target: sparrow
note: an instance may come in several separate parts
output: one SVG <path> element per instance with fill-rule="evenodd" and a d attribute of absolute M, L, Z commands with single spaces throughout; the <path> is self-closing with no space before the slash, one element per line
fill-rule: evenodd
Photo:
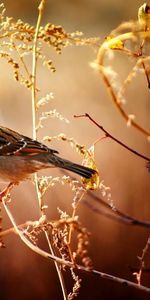
<path fill-rule="evenodd" d="M 77 164 L 65 159 L 58 156 L 59 152 L 50 148 L 38 141 L 18 133 L 8 128 L 0 126 L 0 178 L 5 181 L 9 181 L 9 186 L 15 184 L 28 178 L 31 174 L 43 169 L 49 168 L 56 167 L 68 170 L 78 174 L 87 179 L 92 177 L 96 172 L 96 171 L 90 168 Z"/>

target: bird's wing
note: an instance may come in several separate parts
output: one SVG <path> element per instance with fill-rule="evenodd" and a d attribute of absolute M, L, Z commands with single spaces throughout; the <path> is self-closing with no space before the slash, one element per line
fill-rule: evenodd
<path fill-rule="evenodd" d="M 14 131 L 7 128 L 1 126 L 0 129 L 0 156 L 3 155 L 28 155 L 33 156 L 42 153 L 58 153 L 58 151 L 48 148 L 47 146 L 39 142 L 28 137 L 22 135 Z"/>

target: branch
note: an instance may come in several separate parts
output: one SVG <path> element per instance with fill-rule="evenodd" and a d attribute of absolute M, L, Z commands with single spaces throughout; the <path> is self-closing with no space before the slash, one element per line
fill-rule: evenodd
<path fill-rule="evenodd" d="M 112 207 L 109 203 L 102 199 L 98 196 L 92 192 L 88 190 L 87 193 L 91 198 L 111 211 L 112 214 L 105 212 L 99 208 L 96 207 L 90 203 L 83 199 L 82 199 L 81 203 L 85 203 L 88 207 L 96 213 L 99 214 L 101 214 L 107 217 L 124 223 L 130 225 L 139 226 L 143 227 L 150 228 L 150 221 L 143 221 L 126 214 L 115 207 Z M 63 174 L 68 175 L 68 172 L 65 170 L 61 170 L 61 171 Z M 75 177 L 71 176 L 71 180 L 75 180 Z"/>
<path fill-rule="evenodd" d="M 150 161 L 150 157 L 148 157 L 142 154 L 131 148 L 113 136 L 107 131 L 99 124 L 87 113 L 86 113 L 82 115 L 76 115 L 73 117 L 77 118 L 81 117 L 85 117 L 89 118 L 89 120 L 93 123 L 105 133 L 105 136 L 110 138 L 114 141 L 120 145 L 124 148 L 138 156 L 149 162 Z"/>
<path fill-rule="evenodd" d="M 127 224 L 129 225 L 140 226 L 148 228 L 150 228 L 150 221 L 143 221 L 135 218 L 129 215 L 124 213 L 115 207 L 115 208 L 111 206 L 108 202 L 106 202 L 102 199 L 96 195 L 89 191 L 88 192 L 91 198 L 100 204 L 101 204 L 110 210 L 111 210 L 112 213 L 115 214 L 115 215 L 111 215 L 101 211 L 99 208 L 96 208 L 90 204 L 86 202 L 86 205 L 95 212 L 97 213 L 101 213 L 105 215 L 106 217 L 110 217 L 117 220 Z M 83 202 L 85 202 L 84 200 Z M 116 215 L 116 217 L 114 216 Z"/>

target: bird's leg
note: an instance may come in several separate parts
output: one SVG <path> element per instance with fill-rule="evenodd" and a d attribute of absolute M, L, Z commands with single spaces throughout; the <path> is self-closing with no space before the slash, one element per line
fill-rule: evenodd
<path fill-rule="evenodd" d="M 16 183 L 10 182 L 12 183 L 8 183 L 10 184 L 0 192 L 0 201 L 2 201 L 4 197 L 8 197 L 6 196 L 8 195 L 10 191 Z"/>

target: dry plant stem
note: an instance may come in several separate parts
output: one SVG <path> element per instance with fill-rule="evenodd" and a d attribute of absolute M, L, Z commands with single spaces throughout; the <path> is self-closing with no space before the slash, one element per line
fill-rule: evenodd
<path fill-rule="evenodd" d="M 71 245 L 72 235 L 73 229 L 73 225 L 71 225 L 68 236 L 68 244 L 67 242 L 68 246 L 69 253 L 72 263 L 74 263 L 74 259 L 72 253 Z M 73 209 L 72 215 L 71 218 L 74 219 L 76 214 L 77 208 L 79 204 L 84 196 L 86 192 L 86 190 L 84 190 L 81 195 L 76 204 L 74 204 Z"/>
<path fill-rule="evenodd" d="M 126 145 L 122 142 L 113 136 L 107 131 L 99 124 L 87 113 L 83 114 L 85 115 L 75 115 L 74 117 L 78 118 L 81 117 L 85 117 L 89 118 L 89 120 L 93 123 L 105 133 L 106 137 L 109 137 L 110 138 L 126 149 L 131 152 L 140 157 L 149 162 L 150 161 L 150 157 L 148 157 L 140 153 Z"/>
<path fill-rule="evenodd" d="M 11 233 L 16 233 L 17 234 L 14 227 L 10 227 L 12 228 L 9 228 L 0 232 L 0 237 L 4 236 Z M 26 224 L 25 223 L 23 224 L 18 225 L 18 227 L 19 229 L 23 228 Z"/>
<path fill-rule="evenodd" d="M 39 30 L 42 17 L 42 13 L 44 8 L 45 2 L 45 0 L 42 0 L 38 8 L 39 10 L 38 20 L 37 21 L 35 33 L 33 47 L 33 53 L 32 70 L 32 90 L 31 88 L 32 94 L 32 121 L 33 135 L 33 139 L 35 139 L 35 141 L 37 137 L 36 136 L 36 78 L 37 60 L 37 52 L 36 54 L 37 49 L 38 35 Z M 36 188 L 39 204 L 40 209 L 42 212 L 42 206 L 41 199 L 38 188 L 38 180 L 37 175 L 36 173 L 34 177 L 35 181 Z"/>
<path fill-rule="evenodd" d="M 15 230 L 19 236 L 22 241 L 33 251 L 45 258 L 48 259 L 50 259 L 56 261 L 60 264 L 62 264 L 70 268 L 75 268 L 82 271 L 97 275 L 98 276 L 101 278 L 116 282 L 127 287 L 135 288 L 136 289 L 143 292 L 150 293 L 150 288 L 144 287 L 146 286 L 139 285 L 127 280 L 110 275 L 106 273 L 101 272 L 96 270 L 90 270 L 87 268 L 83 266 L 79 265 L 74 266 L 72 263 L 72 262 L 64 260 L 58 257 L 54 256 L 43 250 L 33 244 L 27 239 L 23 233 L 18 227 L 12 215 L 8 205 L 4 199 L 2 199 L 2 202 L 6 212 Z"/>
<path fill-rule="evenodd" d="M 150 82 L 149 75 L 146 68 L 144 61 L 142 59 L 142 64 L 146 77 L 148 85 L 148 88 L 150 88 Z"/>
<path fill-rule="evenodd" d="M 148 228 L 150 228 L 150 221 L 143 221 L 135 218 L 127 214 L 126 214 L 119 210 L 115 207 L 115 209 L 112 209 L 112 206 L 96 195 L 95 195 L 89 191 L 88 192 L 89 196 L 94 200 L 106 208 L 110 210 L 113 214 L 108 213 L 96 207 L 91 203 L 83 199 L 81 203 L 85 204 L 87 207 L 96 213 L 104 215 L 104 216 L 117 221 L 124 223 L 128 225 L 138 226 Z M 0 232 L 0 237 L 4 236 L 11 233 L 17 233 L 14 228 L 15 227 L 10 227 L 12 228 L 9 228 Z M 28 225 L 27 223 L 23 223 L 18 225 L 18 229 L 22 229 Z"/>
<path fill-rule="evenodd" d="M 41 22 L 43 10 L 44 10 L 45 2 L 47 0 L 41 0 L 40 4 L 38 8 L 39 12 L 38 17 L 35 33 L 33 47 L 33 53 L 32 72 L 32 112 L 33 132 L 33 139 L 37 140 L 36 139 L 37 137 L 36 136 L 36 79 L 37 59 L 37 52 L 38 34 Z M 64 300 L 67 300 L 67 294 L 63 278 L 62 273 L 59 266 L 58 262 L 55 259 L 55 266 L 57 271 L 61 286 Z M 43 204 L 41 195 L 38 188 L 38 177 L 36 172 L 34 179 L 35 179 L 35 182 L 37 194 L 40 210 L 42 215 L 44 214 L 43 209 Z M 52 246 L 50 242 L 49 237 L 46 231 L 45 230 L 45 234 L 49 247 L 49 248 L 53 256 L 54 256 L 54 254 Z"/>
<path fill-rule="evenodd" d="M 150 88 L 150 81 L 148 72 L 145 65 L 144 61 L 142 59 L 142 62 L 141 62 L 145 73 L 148 84 L 148 88 Z M 142 44 L 141 42 L 140 48 L 141 56 L 143 53 L 143 48 L 145 43 L 145 39 L 143 39 Z M 145 28 L 145 33 L 147 29 L 148 28 Z"/>
<path fill-rule="evenodd" d="M 62 259 L 58 257 L 54 256 L 47 252 L 41 249 L 37 246 L 36 246 L 31 242 L 29 240 L 24 234 L 22 230 L 20 230 L 16 223 L 14 218 L 12 214 L 6 201 L 3 197 L 2 201 L 3 205 L 8 216 L 12 224 L 15 231 L 23 242 L 33 251 L 38 254 L 46 258 L 51 259 L 58 262 L 62 264 L 66 264 L 68 267 L 72 267 L 73 265 L 69 261 L 65 261 Z"/>
<path fill-rule="evenodd" d="M 16 51 L 23 66 L 25 71 L 26 71 L 27 75 L 28 75 L 28 79 L 31 80 L 31 75 L 24 60 L 18 49 L 19 48 L 17 48 L 15 43 L 13 43 L 13 45 Z"/>
<path fill-rule="evenodd" d="M 62 273 L 61 268 L 60 270 L 60 265 L 57 261 L 56 259 L 55 261 L 54 261 L 57 272 L 61 286 L 64 300 L 67 300 L 68 296 L 67 298 L 67 292 L 64 279 Z M 49 236 L 47 231 L 45 231 L 45 234 L 49 248 L 53 257 L 55 256 L 52 246 L 51 242 L 50 241 Z"/>
<path fill-rule="evenodd" d="M 36 113 L 35 115 L 36 109 L 36 78 L 37 60 L 37 52 L 38 34 L 42 17 L 42 15 L 45 3 L 45 0 L 42 0 L 40 3 L 39 8 L 38 6 L 39 12 L 38 19 L 37 21 L 35 33 L 33 45 L 33 53 L 32 70 L 32 112 L 33 130 L 33 139 L 36 139 Z"/>
<path fill-rule="evenodd" d="M 144 261 L 146 254 L 148 251 L 150 244 L 150 236 L 149 236 L 145 246 L 142 252 L 142 256 L 140 257 L 138 257 L 140 261 L 140 268 L 138 272 L 134 272 L 133 275 L 135 275 L 139 286 L 140 284 L 141 286 L 141 278 L 144 267 Z"/>
<path fill-rule="evenodd" d="M 109 47 L 113 46 L 113 44 L 117 43 L 118 39 L 120 41 L 125 41 L 134 38 L 134 33 L 130 32 L 123 34 L 111 39 L 110 41 L 104 42 L 100 48 L 99 49 L 97 57 L 97 63 L 99 67 L 99 71 L 102 76 L 105 83 L 109 91 L 115 105 L 120 112 L 124 119 L 127 121 L 130 119 L 120 104 L 120 100 L 115 93 L 112 86 L 110 81 L 105 73 L 105 71 L 103 71 L 104 61 L 105 53 Z M 150 132 L 143 128 L 137 123 L 133 120 L 131 121 L 131 125 L 137 129 L 142 133 L 148 137 L 150 136 Z M 150 36 L 150 32 L 147 32 L 143 31 L 139 33 L 139 36 L 145 38 Z"/>
<path fill-rule="evenodd" d="M 135 218 L 127 214 L 126 214 L 119 210 L 115 207 L 115 209 L 112 209 L 112 206 L 96 195 L 95 195 L 89 191 L 88 192 L 89 196 L 94 200 L 106 208 L 110 210 L 111 210 L 112 213 L 111 214 L 104 211 L 96 207 L 91 203 L 83 199 L 81 203 L 85 204 L 90 209 L 96 213 L 104 215 L 104 216 L 120 222 L 124 223 L 128 225 L 138 226 L 148 228 L 150 228 L 150 221 L 143 221 Z M 10 227 L 12 228 L 9 228 L 0 232 L 0 237 L 4 236 L 11 233 L 17 233 L 14 228 L 15 227 Z M 21 229 L 27 226 L 29 224 L 25 223 L 24 224 L 20 224 L 19 223 L 18 228 Z"/>
<path fill-rule="evenodd" d="M 131 80 L 132 79 L 128 80 L 128 79 L 132 77 L 130 76 L 134 76 L 131 74 L 135 73 L 132 71 L 136 68 L 138 68 L 138 65 L 141 64 L 142 64 L 143 58 L 141 61 L 141 56 L 137 61 L 133 68 L 132 68 L 128 74 L 127 78 L 125 79 L 118 93 L 118 94 L 120 98 L 123 97 L 124 94 L 127 87 L 127 86 Z M 132 55 L 130 56 L 133 56 L 133 52 Z M 118 99 L 118 96 L 117 97 Z"/>
<path fill-rule="evenodd" d="M 4 196 L 6 199 L 9 194 L 11 190 L 14 186 L 16 184 L 12 183 L 8 183 L 10 184 L 4 188 L 0 193 L 0 203 L 2 200 Z"/>

